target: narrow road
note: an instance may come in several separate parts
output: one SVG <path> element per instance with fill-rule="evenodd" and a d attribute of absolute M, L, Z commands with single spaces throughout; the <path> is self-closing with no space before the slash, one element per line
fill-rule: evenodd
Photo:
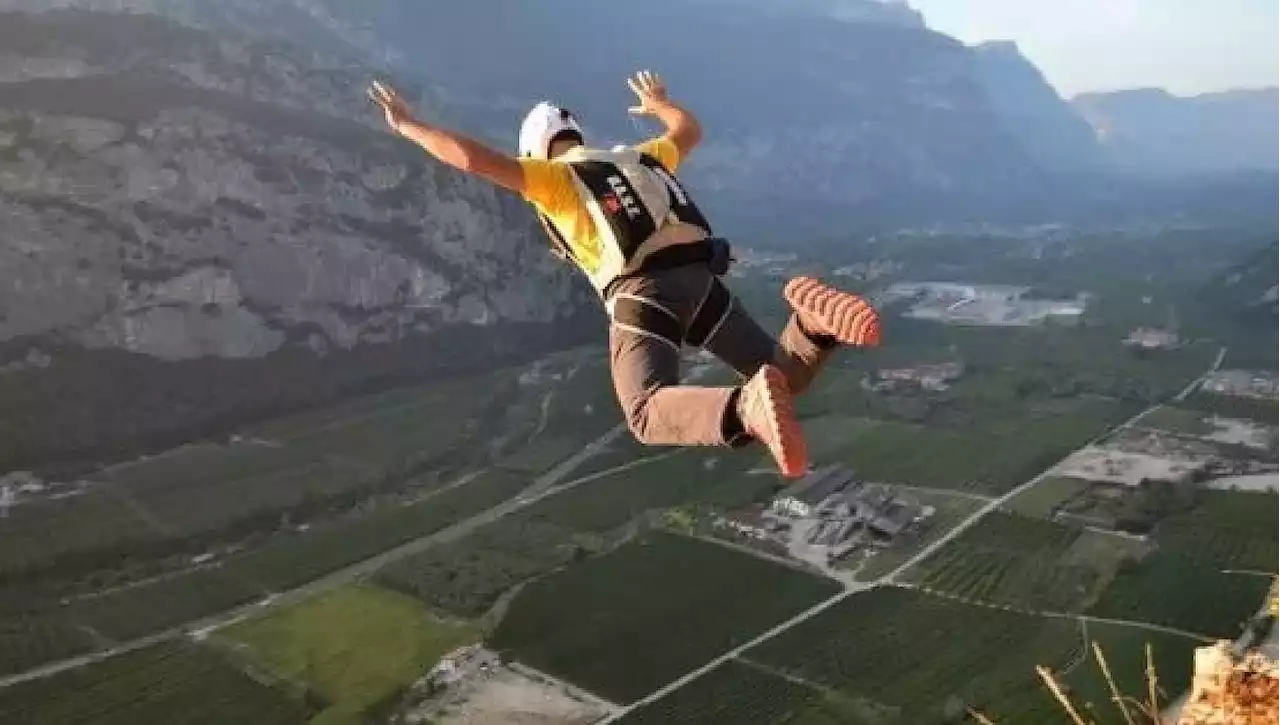
<path fill-rule="evenodd" d="M 1220 348 L 1215 360 L 1208 371 L 1193 381 L 1177 395 L 1173 398 L 1173 402 L 1182 402 L 1200 386 L 1211 375 L 1219 370 L 1225 359 L 1228 349 L 1224 346 Z"/>
<path fill-rule="evenodd" d="M 193 633 L 206 634 L 264 611 L 268 608 L 297 601 L 371 575 L 392 562 L 414 555 L 434 546 L 458 540 L 477 529 L 534 504 L 543 499 L 571 489 L 581 484 L 654 461 L 659 456 L 642 458 L 576 479 L 565 481 L 572 472 L 628 431 L 624 424 L 619 424 L 550 469 L 513 497 L 494 507 L 432 534 L 409 542 L 290 590 L 244 605 L 116 645 L 111 648 L 49 663 L 24 672 L 0 677 L 0 689 L 20 683 L 40 679 Z M 703 370 L 686 376 L 687 381 L 697 380 Z"/>
<path fill-rule="evenodd" d="M 647 458 L 603 471 L 556 486 L 561 480 L 626 430 L 621 425 L 610 430 L 576 454 L 537 478 L 517 496 L 497 506 L 430 535 L 415 540 L 339 570 L 301 586 L 242 606 L 117 645 L 109 649 L 55 662 L 21 673 L 0 677 L 0 688 L 46 677 L 134 651 L 194 632 L 208 633 L 260 613 L 268 608 L 301 600 L 372 574 L 392 562 L 414 555 L 434 546 L 456 541 L 480 527 L 498 520 L 547 497 L 581 484 L 639 464 Z"/>

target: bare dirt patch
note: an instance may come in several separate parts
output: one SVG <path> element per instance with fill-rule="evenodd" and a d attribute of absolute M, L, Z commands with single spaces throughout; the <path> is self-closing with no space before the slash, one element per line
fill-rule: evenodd
<path fill-rule="evenodd" d="M 1214 417 L 1207 420 L 1216 429 L 1204 437 L 1209 440 L 1223 443 L 1243 445 L 1254 448 L 1265 449 L 1269 447 L 1276 433 L 1274 428 L 1244 420 Z"/>
<path fill-rule="evenodd" d="M 1055 471 L 1055 475 L 1133 486 L 1139 485 L 1144 479 L 1159 480 L 1178 480 L 1205 466 L 1205 461 L 1191 458 L 1168 458 L 1148 454 L 1096 447 L 1089 447 L 1075 453 Z"/>
<path fill-rule="evenodd" d="M 440 725 L 587 725 L 600 719 L 607 712 L 602 706 L 573 695 L 567 687 L 539 681 L 503 666 L 490 675 L 471 678 L 462 686 L 456 689 L 445 702 L 437 702 L 431 709 L 430 722 Z"/>

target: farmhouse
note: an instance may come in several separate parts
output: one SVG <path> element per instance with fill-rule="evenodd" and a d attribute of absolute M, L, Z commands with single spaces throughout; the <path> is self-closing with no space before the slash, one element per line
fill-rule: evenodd
<path fill-rule="evenodd" d="M 1126 345 L 1148 350 L 1161 349 L 1171 349 L 1178 346 L 1179 338 L 1175 332 L 1159 329 L 1141 327 L 1132 331 L 1125 341 Z"/>
<path fill-rule="evenodd" d="M 1203 383 L 1202 388 L 1205 392 L 1246 397 L 1269 398 L 1276 398 L 1278 389 L 1277 378 L 1274 373 L 1263 371 L 1258 372 L 1243 370 L 1226 370 L 1213 373 Z"/>
<path fill-rule="evenodd" d="M 853 474 L 836 466 L 831 466 L 812 472 L 803 479 L 782 492 L 773 502 L 771 507 L 774 512 L 781 515 L 803 518 L 812 516 L 822 503 L 855 483 L 855 478 Z"/>
<path fill-rule="evenodd" d="M 946 389 L 950 382 L 961 377 L 964 371 L 964 364 L 956 362 L 899 368 L 881 369 L 877 371 L 878 382 L 873 387 L 878 391 L 900 387 L 904 385 L 912 385 L 927 390 L 941 391 Z"/>

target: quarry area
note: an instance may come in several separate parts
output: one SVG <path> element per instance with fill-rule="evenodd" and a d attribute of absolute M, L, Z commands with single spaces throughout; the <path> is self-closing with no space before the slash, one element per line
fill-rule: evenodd
<path fill-rule="evenodd" d="M 1033 326 L 1051 321 L 1073 324 L 1080 319 L 1088 305 L 1084 295 L 1062 300 L 1035 298 L 1030 287 L 1003 285 L 990 285 L 949 282 L 903 282 L 890 286 L 881 303 L 906 302 L 911 306 L 905 313 L 906 317 L 956 325 L 979 326 Z"/>
<path fill-rule="evenodd" d="M 1212 488 L 1239 488 L 1247 490 L 1276 490 L 1278 470 L 1274 458 L 1277 442 L 1276 427 L 1254 421 L 1210 415 L 1193 415 L 1179 409 L 1164 409 L 1140 420 L 1101 443 L 1080 450 L 1054 469 L 1055 475 L 1131 487 L 1140 486 L 1146 481 L 1204 484 Z M 1217 385 L 1211 376 L 1204 385 L 1205 390 Z"/>

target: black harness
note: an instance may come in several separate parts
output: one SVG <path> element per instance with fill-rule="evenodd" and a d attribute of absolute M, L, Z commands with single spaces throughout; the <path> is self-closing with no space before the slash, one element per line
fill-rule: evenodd
<path fill-rule="evenodd" d="M 589 160 L 568 161 L 570 168 L 603 210 L 613 238 L 617 240 L 623 258 L 629 262 L 639 247 L 657 231 L 659 223 L 641 202 L 639 193 L 616 165 L 607 161 Z M 661 162 L 649 154 L 639 154 L 640 163 L 663 179 L 667 188 L 671 213 L 680 221 L 713 233 L 709 223 L 676 177 L 665 169 Z M 553 254 L 563 260 L 576 262 L 570 246 L 550 219 L 539 212 L 539 219 L 551 240 Z"/>
<path fill-rule="evenodd" d="M 678 350 L 683 343 L 700 348 L 711 339 L 732 308 L 733 297 L 719 278 L 727 273 L 732 258 L 730 242 L 720 237 L 709 236 L 701 241 L 667 247 L 649 255 L 638 268 L 611 281 L 603 291 L 603 299 L 612 302 L 612 319 L 615 324 L 637 329 L 660 338 Z M 615 164 L 605 161 L 584 160 L 567 162 L 572 171 L 601 206 L 624 259 L 630 260 L 642 244 L 657 231 L 659 224 L 639 201 L 640 196 Z M 653 301 L 627 296 L 615 298 L 616 286 L 623 280 L 653 272 L 704 263 L 714 275 L 708 289 L 687 326 L 671 311 Z M 668 190 L 670 211 L 680 221 L 712 233 L 711 225 L 675 176 L 650 154 L 640 154 L 640 163 L 663 179 Z M 551 240 L 553 254 L 563 260 L 577 262 L 570 246 L 549 218 L 539 213 L 539 219 Z"/>

